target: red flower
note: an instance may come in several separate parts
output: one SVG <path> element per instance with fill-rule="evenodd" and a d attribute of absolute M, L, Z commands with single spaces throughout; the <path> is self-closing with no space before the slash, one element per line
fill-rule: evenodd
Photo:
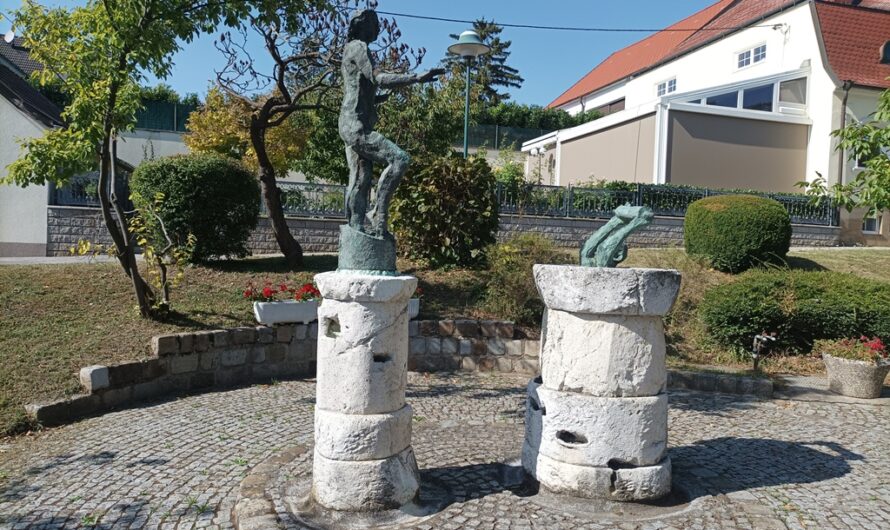
<path fill-rule="evenodd" d="M 246 298 L 252 298 L 254 293 L 252 289 L 248 289 L 243 292 L 243 297 Z"/>
<path fill-rule="evenodd" d="M 271 298 L 274 296 L 274 292 L 272 288 L 268 285 L 263 288 L 262 293 L 265 298 Z"/>
<path fill-rule="evenodd" d="M 294 292 L 294 299 L 301 301 L 307 301 L 319 298 L 321 297 L 321 293 L 312 283 L 307 283 L 302 285 L 299 289 Z"/>
<path fill-rule="evenodd" d="M 284 292 L 288 290 L 286 283 L 281 283 L 279 286 L 279 292 Z"/>

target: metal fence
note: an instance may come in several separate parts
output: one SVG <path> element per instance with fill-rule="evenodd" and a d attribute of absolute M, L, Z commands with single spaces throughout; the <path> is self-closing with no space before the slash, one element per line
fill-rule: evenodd
<path fill-rule="evenodd" d="M 72 177 L 65 186 L 52 186 L 50 190 L 50 201 L 51 205 L 63 206 L 96 207 L 100 206 L 98 195 L 98 172 L 91 172 Z M 129 187 L 127 174 L 118 174 L 116 191 L 118 196 L 127 198 L 124 206 L 127 211 L 132 210 L 133 206 L 129 199 Z"/>
<path fill-rule="evenodd" d="M 144 101 L 143 108 L 137 111 L 136 116 L 137 121 L 135 127 L 138 129 L 145 129 L 163 131 L 186 132 L 186 125 L 190 114 L 198 108 L 194 105 L 190 105 L 180 104 L 162 101 Z"/>
<path fill-rule="evenodd" d="M 638 184 L 612 188 L 566 187 L 523 184 L 512 186 L 499 184 L 497 190 L 500 213 L 555 217 L 594 218 L 610 218 L 615 208 L 624 204 L 650 207 L 656 215 L 668 217 L 684 217 L 688 206 L 693 202 L 707 196 L 740 193 L 729 190 L 717 190 L 659 185 Z M 771 193 L 757 193 L 756 195 L 774 199 L 785 206 L 794 224 L 830 226 L 839 226 L 839 211 L 835 204 L 827 200 L 814 205 L 809 197 Z"/>
<path fill-rule="evenodd" d="M 479 148 L 485 148 L 493 150 L 506 149 L 519 151 L 523 143 L 546 134 L 551 131 L 540 129 L 509 127 L 494 125 L 476 125 L 470 127 L 468 133 L 468 143 L 470 147 Z M 463 139 L 462 133 L 455 141 L 455 145 L 459 145 Z"/>
<path fill-rule="evenodd" d="M 346 186 L 308 183 L 278 182 L 277 184 L 282 193 L 281 197 L 284 213 L 288 216 L 337 217 L 345 217 L 345 196 Z M 261 203 L 262 213 L 266 213 L 265 203 Z"/>
<path fill-rule="evenodd" d="M 524 184 L 513 186 L 497 185 L 497 197 L 500 213 L 552 217 L 581 218 L 610 218 L 617 207 L 625 204 L 650 207 L 656 215 L 668 217 L 684 217 L 687 208 L 692 202 L 708 196 L 738 193 L 733 191 L 643 184 L 620 186 L 613 188 L 567 187 Z M 346 187 L 338 185 L 288 182 L 277 182 L 282 194 L 283 213 L 288 216 L 345 218 Z M 774 199 L 786 208 L 793 223 L 805 225 L 840 226 L 839 210 L 833 202 L 826 200 L 814 205 L 807 196 L 769 193 L 760 193 L 756 195 Z M 72 178 L 66 186 L 52 189 L 51 200 L 53 205 L 98 207 L 97 184 L 99 175 L 95 172 Z M 121 178 L 118 195 L 129 196 L 126 178 Z M 266 208 L 263 202 L 260 210 L 265 214 Z"/>

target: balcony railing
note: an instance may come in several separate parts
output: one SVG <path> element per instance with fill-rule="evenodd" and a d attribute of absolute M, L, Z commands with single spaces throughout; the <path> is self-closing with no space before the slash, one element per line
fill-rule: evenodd
<path fill-rule="evenodd" d="M 285 182 L 278 182 L 277 184 L 282 193 L 281 197 L 284 213 L 287 216 L 333 217 L 340 218 L 345 217 L 345 199 L 346 187 L 337 185 Z M 262 203 L 261 207 L 264 214 L 266 213 L 265 203 Z"/>

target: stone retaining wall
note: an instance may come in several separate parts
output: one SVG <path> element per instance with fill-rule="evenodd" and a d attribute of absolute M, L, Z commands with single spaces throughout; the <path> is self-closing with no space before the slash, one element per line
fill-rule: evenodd
<path fill-rule="evenodd" d="M 86 240 L 107 245 L 111 243 L 103 224 L 99 210 L 91 208 L 49 206 L 48 214 L 47 256 L 68 255 L 68 250 L 80 240 Z M 500 216 L 498 240 L 502 241 L 522 233 L 537 233 L 552 240 L 560 247 L 578 249 L 591 234 L 605 224 L 606 220 L 505 215 Z M 293 235 L 301 244 L 306 252 L 321 252 L 334 253 L 338 251 L 339 227 L 345 223 L 345 219 L 327 218 L 287 218 L 288 224 Z M 657 217 L 652 224 L 631 235 L 628 242 L 631 247 L 683 247 L 683 218 Z M 803 225 L 793 225 L 792 246 L 837 246 L 841 244 L 840 228 Z M 268 218 L 261 217 L 257 227 L 252 233 L 248 241 L 248 248 L 255 254 L 280 253 Z"/>
<path fill-rule="evenodd" d="M 153 358 L 110 366 L 92 366 L 83 368 L 79 376 L 85 393 L 51 403 L 27 405 L 27 412 L 45 426 L 62 424 L 90 415 L 164 396 L 299 377 L 315 376 L 318 325 L 313 323 L 306 325 L 261 326 L 158 336 L 152 339 Z M 533 376 L 539 372 L 540 339 L 525 334 L 509 322 L 466 320 L 445 320 L 441 321 L 411 321 L 408 370 L 420 372 L 452 371 L 513 373 Z M 753 395 L 769 398 L 774 388 L 770 380 L 720 374 L 683 371 L 668 371 L 668 386 L 673 388 Z"/>

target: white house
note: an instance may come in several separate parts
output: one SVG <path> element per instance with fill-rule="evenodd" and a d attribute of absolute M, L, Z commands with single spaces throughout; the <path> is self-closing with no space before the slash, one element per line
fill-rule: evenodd
<path fill-rule="evenodd" d="M 527 170 L 547 184 L 570 185 L 596 180 L 684 184 L 715 188 L 739 188 L 769 191 L 799 191 L 795 183 L 822 175 L 832 183 L 849 177 L 856 169 L 837 148 L 831 132 L 854 120 L 866 119 L 875 109 L 879 94 L 890 85 L 890 0 L 721 0 L 699 12 L 612 55 L 549 104 L 573 113 L 597 108 L 605 117 L 574 128 L 557 131 L 525 143 L 522 151 L 529 153 Z M 860 218 L 845 218 L 846 240 L 876 244 L 890 242 L 890 219 L 874 219 L 862 224 Z"/>
<path fill-rule="evenodd" d="M 0 179 L 6 177 L 8 165 L 18 159 L 21 153 L 20 140 L 42 136 L 50 128 L 62 126 L 60 109 L 29 84 L 26 78 L 41 65 L 29 58 L 27 49 L 23 47 L 19 37 L 8 43 L 0 40 L 0 129 Z M 19 256 L 47 256 L 48 209 L 55 207 L 53 187 L 32 185 L 24 188 L 0 184 L 0 257 Z M 145 159 L 188 152 L 178 131 L 141 128 L 122 134 L 118 146 L 118 158 L 133 167 Z"/>

